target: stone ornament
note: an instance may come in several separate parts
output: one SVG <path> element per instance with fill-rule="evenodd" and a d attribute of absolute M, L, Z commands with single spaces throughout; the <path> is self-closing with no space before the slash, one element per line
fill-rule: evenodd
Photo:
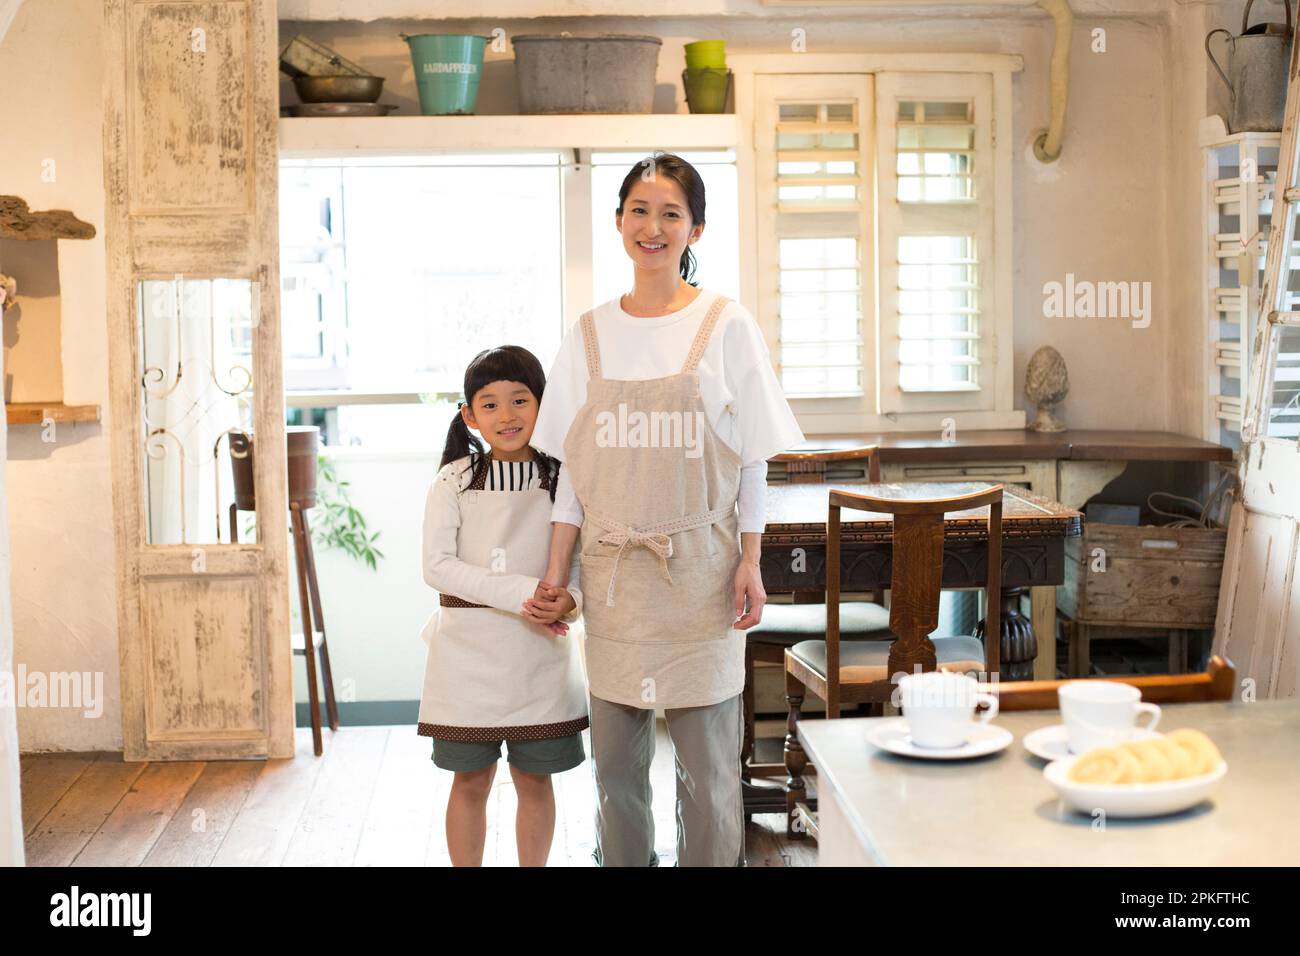
<path fill-rule="evenodd" d="M 1024 389 L 1025 396 L 1038 406 L 1038 415 L 1029 428 L 1041 432 L 1057 432 L 1065 430 L 1066 426 L 1054 413 L 1054 408 L 1064 400 L 1069 390 L 1068 372 L 1063 356 L 1052 346 L 1042 346 L 1034 353 L 1028 363 Z"/>

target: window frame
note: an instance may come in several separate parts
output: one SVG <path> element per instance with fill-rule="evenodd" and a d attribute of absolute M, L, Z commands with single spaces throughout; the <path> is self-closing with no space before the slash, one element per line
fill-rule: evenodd
<path fill-rule="evenodd" d="M 983 370 L 980 392 L 909 393 L 916 401 L 886 401 L 879 386 L 873 399 L 850 408 L 839 398 L 789 398 L 805 434 L 829 435 L 939 428 L 948 417 L 964 428 L 1024 428 L 1025 410 L 1015 408 L 1012 309 L 1012 157 L 1009 136 L 998 137 L 998 128 L 1011 129 L 1012 101 L 1011 76 L 1023 69 L 1023 58 L 1014 54 L 926 53 L 803 54 L 729 54 L 729 65 L 736 75 L 736 110 L 747 118 L 741 129 L 743 149 L 738 150 L 738 172 L 742 198 L 742 237 L 749 236 L 750 247 L 742 251 L 742 283 L 776 364 L 779 353 L 779 330 L 772 301 L 763 284 L 775 265 L 762 255 L 760 207 L 765 204 L 758 168 L 757 149 L 760 132 L 758 76 L 836 73 L 873 75 L 875 112 L 880 123 L 881 83 L 893 75 L 976 74 L 985 77 L 990 89 L 988 128 L 992 189 L 990 200 L 993 268 L 981 285 L 999 306 L 989 315 L 987 346 L 992 366 Z M 877 325 L 875 349 L 873 376 L 878 384 L 885 380 Z M 875 289 L 882 289 L 879 254 L 873 264 Z M 874 249 L 885 249 L 885 241 L 877 221 Z M 880 321 L 881 310 L 878 293 L 874 317 L 864 317 L 864 334 L 871 318 Z M 876 200 L 877 216 L 880 204 L 878 175 Z M 877 133 L 877 170 L 881 136 Z M 967 402 L 949 400 L 967 395 Z"/>

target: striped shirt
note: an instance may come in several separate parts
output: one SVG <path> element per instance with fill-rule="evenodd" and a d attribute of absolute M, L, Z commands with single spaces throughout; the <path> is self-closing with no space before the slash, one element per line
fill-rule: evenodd
<path fill-rule="evenodd" d="M 537 487 L 541 477 L 534 461 L 502 461 L 489 459 L 485 482 L 486 490 L 506 491 L 527 490 Z"/>

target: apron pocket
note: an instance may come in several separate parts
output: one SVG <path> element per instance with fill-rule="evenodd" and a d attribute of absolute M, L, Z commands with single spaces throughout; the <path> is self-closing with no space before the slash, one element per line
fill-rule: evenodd
<path fill-rule="evenodd" d="M 581 586 L 584 597 L 584 618 L 587 632 L 606 639 L 643 643 L 673 643 L 728 638 L 736 616 L 734 612 L 734 579 L 740 557 L 739 553 L 669 558 L 670 584 L 656 556 L 640 548 L 640 554 L 628 550 L 619 562 L 613 590 L 614 607 L 607 606 L 608 587 L 616 559 L 612 556 L 581 554 Z"/>

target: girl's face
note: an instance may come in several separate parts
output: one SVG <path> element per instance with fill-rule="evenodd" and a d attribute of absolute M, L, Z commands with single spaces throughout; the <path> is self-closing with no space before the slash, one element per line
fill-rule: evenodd
<path fill-rule="evenodd" d="M 679 272 L 680 260 L 687 246 L 698 240 L 704 228 L 703 224 L 692 226 L 686 196 L 681 186 L 669 176 L 656 175 L 651 179 L 638 179 L 630 189 L 621 214 L 616 214 L 616 225 L 621 234 L 625 250 L 638 269 L 653 271 L 665 269 L 675 274 Z"/>
<path fill-rule="evenodd" d="M 503 380 L 490 383 L 478 390 L 472 398 L 471 403 L 461 408 L 462 417 L 468 426 L 477 430 L 491 448 L 493 457 L 502 460 L 522 461 L 531 457 L 528 448 L 538 413 L 538 401 L 528 386 L 520 382 Z"/>

